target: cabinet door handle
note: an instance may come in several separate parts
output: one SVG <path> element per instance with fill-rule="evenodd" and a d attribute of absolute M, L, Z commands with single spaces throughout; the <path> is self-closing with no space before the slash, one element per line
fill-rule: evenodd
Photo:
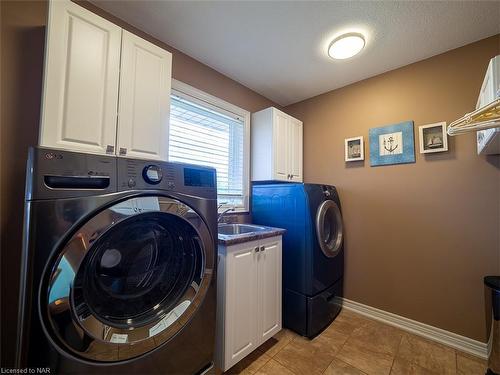
<path fill-rule="evenodd" d="M 265 251 L 265 246 L 261 246 L 260 249 L 261 252 Z"/>
<path fill-rule="evenodd" d="M 107 145 L 106 149 L 106 153 L 109 154 L 114 154 L 114 146 L 112 145 Z"/>
<path fill-rule="evenodd" d="M 121 148 L 119 149 L 119 153 L 122 157 L 123 156 L 127 154 L 127 148 Z"/>
<path fill-rule="evenodd" d="M 254 251 L 257 252 L 259 252 L 259 247 L 257 247 L 259 246 L 255 247 Z"/>

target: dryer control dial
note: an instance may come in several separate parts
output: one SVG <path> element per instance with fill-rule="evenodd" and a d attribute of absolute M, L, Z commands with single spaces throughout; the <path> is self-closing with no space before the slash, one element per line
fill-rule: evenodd
<path fill-rule="evenodd" d="M 162 172 L 161 168 L 157 165 L 147 165 L 143 170 L 143 177 L 144 179 L 147 183 L 155 185 L 160 183 L 162 179 Z"/>

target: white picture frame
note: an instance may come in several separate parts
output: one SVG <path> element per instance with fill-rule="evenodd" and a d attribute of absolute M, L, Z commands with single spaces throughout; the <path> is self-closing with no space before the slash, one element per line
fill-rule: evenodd
<path fill-rule="evenodd" d="M 345 139 L 345 162 L 360 161 L 364 161 L 364 141 L 363 136 L 354 137 Z"/>
<path fill-rule="evenodd" d="M 419 146 L 421 154 L 431 153 L 442 152 L 448 151 L 448 142 L 446 129 L 447 125 L 446 122 L 441 122 L 419 126 Z"/>

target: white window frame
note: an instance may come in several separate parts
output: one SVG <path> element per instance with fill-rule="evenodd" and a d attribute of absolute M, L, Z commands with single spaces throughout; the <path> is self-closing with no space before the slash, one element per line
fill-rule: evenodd
<path fill-rule="evenodd" d="M 249 174 L 250 168 L 250 122 L 251 116 L 250 112 L 243 109 L 230 103 L 187 84 L 172 78 L 171 95 L 181 98 L 219 112 L 243 122 L 244 126 L 243 153 L 243 192 L 244 196 L 243 203 L 243 207 L 236 207 L 234 212 L 249 212 L 250 178 Z M 222 204 L 219 209 L 220 211 L 234 207 L 229 204 Z"/>

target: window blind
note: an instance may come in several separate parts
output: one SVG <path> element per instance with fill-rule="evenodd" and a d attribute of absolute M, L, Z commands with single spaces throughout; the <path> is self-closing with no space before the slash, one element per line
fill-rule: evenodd
<path fill-rule="evenodd" d="M 221 112 L 190 102 L 183 98 L 172 96 L 171 103 L 169 144 L 169 160 L 174 161 L 214 167 L 217 171 L 217 186 L 219 202 L 244 208 L 245 199 L 244 192 L 244 122 L 237 117 L 231 117 Z"/>

